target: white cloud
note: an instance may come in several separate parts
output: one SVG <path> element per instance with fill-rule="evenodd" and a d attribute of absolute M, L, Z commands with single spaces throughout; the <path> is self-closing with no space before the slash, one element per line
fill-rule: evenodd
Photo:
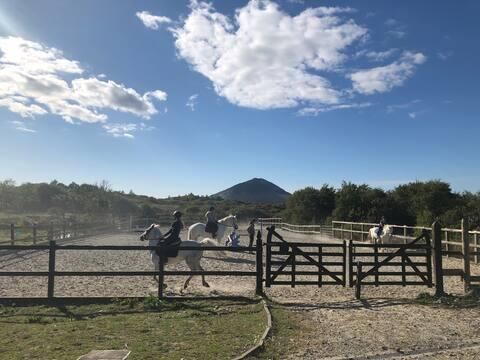
<path fill-rule="evenodd" d="M 38 132 L 37 131 L 28 127 L 27 127 L 25 123 L 21 121 L 13 120 L 15 121 L 11 121 L 11 122 L 14 126 L 15 129 L 23 132 L 34 133 Z"/>
<path fill-rule="evenodd" d="M 349 109 L 359 109 L 369 107 L 373 105 L 368 102 L 364 103 L 359 103 L 341 104 L 328 106 L 318 107 L 308 107 L 300 109 L 297 114 L 301 116 L 316 116 L 321 113 L 328 112 L 336 110 Z"/>
<path fill-rule="evenodd" d="M 406 103 L 400 104 L 387 105 L 387 112 L 391 113 L 397 110 L 401 110 L 410 108 L 410 107 L 421 102 L 421 100 L 417 99 L 415 99 L 411 101 Z"/>
<path fill-rule="evenodd" d="M 197 103 L 198 94 L 192 94 L 188 99 L 185 105 L 191 109 L 191 111 L 194 111 Z"/>
<path fill-rule="evenodd" d="M 438 55 L 439 58 L 444 61 L 448 60 L 449 58 L 453 56 L 453 51 L 446 51 L 444 52 L 439 52 Z"/>
<path fill-rule="evenodd" d="M 368 51 L 364 50 L 357 53 L 358 56 L 364 56 L 368 59 L 372 61 L 378 62 L 383 61 L 391 57 L 397 53 L 399 49 L 393 48 L 388 50 L 382 51 Z"/>
<path fill-rule="evenodd" d="M 113 110 L 130 113 L 147 119 L 158 112 L 151 99 L 165 100 L 167 95 L 163 91 L 157 90 L 140 95 L 135 90 L 110 80 L 103 80 L 93 77 L 86 78 L 77 76 L 84 72 L 79 63 L 65 58 L 60 50 L 47 47 L 43 45 L 17 37 L 0 37 L 0 106 L 5 107 L 23 117 L 32 117 L 49 113 L 61 116 L 67 121 L 71 122 L 75 119 L 87 122 L 105 122 L 108 118 L 101 110 Z"/>
<path fill-rule="evenodd" d="M 385 21 L 385 25 L 390 26 L 394 26 L 398 25 L 398 21 L 392 18 L 390 18 Z"/>
<path fill-rule="evenodd" d="M 151 126 L 147 126 L 144 122 L 138 124 L 136 123 L 109 123 L 102 125 L 103 129 L 110 135 L 117 138 L 123 137 L 128 138 L 134 138 L 133 132 L 144 131 L 149 131 L 155 128 Z"/>
<path fill-rule="evenodd" d="M 163 24 L 167 24 L 172 22 L 170 18 L 163 16 L 159 16 L 153 15 L 147 11 L 143 11 L 141 12 L 137 12 L 136 15 L 143 23 L 146 27 L 155 30 L 159 29 L 159 26 Z"/>
<path fill-rule="evenodd" d="M 180 27 L 173 30 L 176 39 L 175 43 L 179 56 L 191 64 L 194 70 L 202 74 L 212 81 L 216 92 L 232 103 L 242 106 L 261 109 L 293 107 L 304 103 L 330 105 L 341 103 L 342 91 L 336 89 L 322 74 L 338 70 L 347 58 L 346 51 L 347 47 L 363 38 L 367 33 L 367 29 L 355 23 L 352 19 L 344 18 L 342 14 L 351 13 L 353 8 L 321 7 L 307 9 L 296 16 L 291 16 L 280 9 L 278 5 L 268 0 L 258 1 L 252 0 L 244 7 L 237 10 L 234 20 L 216 11 L 210 3 L 191 1 L 191 12 Z"/>
<path fill-rule="evenodd" d="M 368 95 L 378 93 L 388 92 L 395 87 L 402 85 L 413 73 L 416 66 L 425 62 L 427 57 L 421 53 L 404 52 L 400 59 L 388 65 L 365 70 L 361 70 L 351 73 L 348 77 L 353 81 L 353 89 L 360 93 Z"/>
<path fill-rule="evenodd" d="M 404 38 L 407 34 L 407 32 L 402 30 L 391 30 L 387 32 L 390 35 L 399 39 L 400 39 Z"/>

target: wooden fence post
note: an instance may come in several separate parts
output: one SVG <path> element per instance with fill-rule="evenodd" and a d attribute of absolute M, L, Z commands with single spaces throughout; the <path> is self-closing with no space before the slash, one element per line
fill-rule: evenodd
<path fill-rule="evenodd" d="M 464 291 L 467 292 L 470 290 L 470 251 L 469 230 L 468 221 L 462 218 L 462 251 L 464 266 Z"/>
<path fill-rule="evenodd" d="M 355 293 L 356 299 L 360 299 L 361 297 L 361 284 L 362 268 L 362 264 L 359 260 L 357 263 L 357 273 L 356 286 Z"/>
<path fill-rule="evenodd" d="M 65 216 L 63 216 L 62 225 L 62 239 L 65 239 L 66 237 L 66 221 Z"/>
<path fill-rule="evenodd" d="M 406 225 L 403 225 L 403 230 L 404 240 L 404 244 L 406 244 L 408 242 L 407 237 L 407 229 Z"/>
<path fill-rule="evenodd" d="M 163 251 L 159 252 L 161 253 L 159 257 L 159 272 L 158 277 L 159 275 L 158 288 L 158 299 L 163 299 L 164 278 L 164 259 L 163 254 L 164 250 L 164 249 L 162 249 Z"/>
<path fill-rule="evenodd" d="M 37 224 L 35 221 L 32 226 L 32 232 L 33 244 L 36 244 L 37 240 Z"/>
<path fill-rule="evenodd" d="M 444 293 L 443 270 L 442 257 L 441 230 L 441 226 L 439 222 L 435 221 L 432 225 L 432 237 L 434 254 L 433 258 L 435 271 L 435 285 L 436 289 L 435 296 L 438 297 L 443 297 Z"/>
<path fill-rule="evenodd" d="M 448 252 L 449 250 L 449 241 L 448 232 L 449 231 L 445 230 L 445 249 L 447 252 L 447 259 L 449 256 Z"/>
<path fill-rule="evenodd" d="M 56 246 L 56 242 L 52 240 L 49 243 L 49 255 L 48 286 L 48 299 L 53 299 L 54 297 L 54 290 L 55 268 L 55 260 Z"/>
<path fill-rule="evenodd" d="M 474 234 L 474 240 L 475 256 L 475 262 L 477 265 L 479 261 L 478 250 L 478 234 L 476 231 Z"/>
<path fill-rule="evenodd" d="M 10 239 L 11 245 L 14 245 L 15 241 L 15 226 L 12 222 L 10 225 Z"/>
<path fill-rule="evenodd" d="M 363 242 L 365 241 L 364 236 L 365 235 L 364 232 L 364 225 L 362 222 L 361 227 L 361 241 Z"/>
<path fill-rule="evenodd" d="M 54 226 L 53 221 L 50 221 L 49 225 L 48 234 L 47 236 L 49 241 L 52 241 L 54 236 L 53 231 L 54 233 Z"/>
<path fill-rule="evenodd" d="M 424 233 L 426 245 L 426 266 L 427 272 L 428 286 L 430 289 L 433 285 L 432 276 L 432 248 L 430 234 L 428 233 L 429 232 L 424 230 Z"/>
<path fill-rule="evenodd" d="M 256 273 L 257 271 L 256 279 L 256 295 L 261 296 L 263 295 L 263 257 L 262 236 L 261 231 L 257 231 L 256 244 Z"/>
<path fill-rule="evenodd" d="M 353 287 L 353 247 L 353 243 L 354 242 L 350 241 L 348 243 L 348 255 L 349 259 L 348 263 L 349 269 L 349 287 Z"/>
<path fill-rule="evenodd" d="M 270 226 L 272 227 L 267 227 L 266 251 L 266 267 L 265 272 L 266 274 L 265 287 L 270 287 L 271 271 L 271 242 L 273 234 L 274 228 L 274 226 Z"/>
<path fill-rule="evenodd" d="M 350 226 L 350 240 L 353 240 L 353 223 L 351 223 Z"/>

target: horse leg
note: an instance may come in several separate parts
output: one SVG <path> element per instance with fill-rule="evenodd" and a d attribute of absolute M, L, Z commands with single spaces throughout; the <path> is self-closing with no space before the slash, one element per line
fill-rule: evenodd
<path fill-rule="evenodd" d="M 187 288 L 190 282 L 190 281 L 193 277 L 193 275 L 190 275 L 185 282 L 183 287 L 182 292 Z"/>
<path fill-rule="evenodd" d="M 202 278 L 202 285 L 207 288 L 211 286 L 206 282 L 205 277 L 206 276 L 202 274 L 201 276 Z M 198 268 L 200 271 L 204 271 L 204 270 L 201 266 L 199 262 L 200 260 L 199 258 L 198 264 Z"/>

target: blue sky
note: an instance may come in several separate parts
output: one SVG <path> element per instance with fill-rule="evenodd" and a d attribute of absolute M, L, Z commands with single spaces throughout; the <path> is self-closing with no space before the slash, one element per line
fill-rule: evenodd
<path fill-rule="evenodd" d="M 451 1 L 214 1 L 210 3 L 182 1 L 37 1 L 0 1 L 0 179 L 12 178 L 18 182 L 58 181 L 91 183 L 107 179 L 114 188 L 162 197 L 184 193 L 210 194 L 253 177 L 264 177 L 289 191 L 327 183 L 337 186 L 344 180 L 387 188 L 413 180 L 441 179 L 450 182 L 455 190 L 480 191 L 479 110 L 480 57 L 478 16 L 480 3 L 472 0 L 459 3 Z"/>

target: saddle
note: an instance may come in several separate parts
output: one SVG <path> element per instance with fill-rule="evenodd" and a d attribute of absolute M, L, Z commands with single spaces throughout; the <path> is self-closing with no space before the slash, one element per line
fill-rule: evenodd
<path fill-rule="evenodd" d="M 209 222 L 206 224 L 205 231 L 205 232 L 211 234 L 215 239 L 216 234 L 218 231 L 218 224 L 213 222 Z"/>
<path fill-rule="evenodd" d="M 158 256 L 162 256 L 165 260 L 169 258 L 173 258 L 178 256 L 179 249 L 180 243 L 181 245 L 181 241 L 180 239 L 170 243 L 165 243 L 163 244 L 171 246 L 171 248 L 167 248 L 160 250 L 155 250 Z"/>

